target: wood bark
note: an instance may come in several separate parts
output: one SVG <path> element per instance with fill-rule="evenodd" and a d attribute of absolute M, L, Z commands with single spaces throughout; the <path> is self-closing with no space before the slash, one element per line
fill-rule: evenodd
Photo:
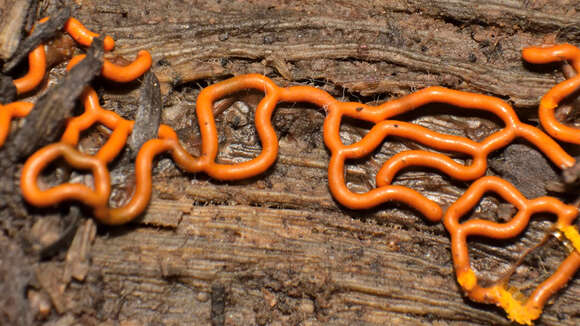
<path fill-rule="evenodd" d="M 326 171 L 329 155 L 322 140 L 323 111 L 298 102 L 280 105 L 272 119 L 280 140 L 279 160 L 266 174 L 242 182 L 219 182 L 202 175 L 183 174 L 167 159 L 160 159 L 154 172 L 154 197 L 144 217 L 126 227 L 101 227 L 90 252 L 91 262 L 85 281 L 73 281 L 62 295 L 61 314 L 50 318 L 97 324 L 162 325 L 510 325 L 503 311 L 489 305 L 476 304 L 463 297 L 454 277 L 449 237 L 442 225 L 430 223 L 405 205 L 387 204 L 370 211 L 349 211 L 332 199 L 327 187 Z M 132 60 L 139 50 L 149 50 L 156 63 L 152 69 L 159 79 L 164 102 L 162 121 L 177 129 L 183 144 L 194 154 L 200 149 L 194 102 L 202 87 L 232 75 L 252 72 L 266 74 L 281 86 L 306 85 L 319 86 L 342 100 L 376 104 L 431 85 L 494 95 L 512 103 L 522 118 L 534 124 L 539 97 L 563 78 L 558 66 L 538 67 L 524 64 L 519 53 L 524 46 L 580 41 L 580 1 L 565 1 L 559 5 L 546 1 L 472 1 L 450 0 L 426 1 L 196 1 L 86 0 L 72 14 L 93 30 L 114 36 L 117 46 L 111 55 Z M 217 116 L 221 143 L 219 161 L 227 163 L 250 159 L 260 153 L 260 144 L 252 124 L 253 111 L 262 94 L 245 93 L 235 97 L 236 101 Z M 536 218 L 523 237 L 506 243 L 471 241 L 473 265 L 485 280 L 495 280 L 503 276 L 524 250 L 540 242 L 549 230 L 549 218 Z M 429 107 L 403 117 L 434 130 L 480 140 L 501 126 L 487 115 L 467 115 L 454 108 Z M 447 207 L 470 185 L 455 181 L 434 171 L 418 169 L 399 174 L 397 184 L 408 185 Z M 556 241 L 532 252 L 512 277 L 512 286 L 529 290 L 554 271 L 567 250 Z M 352 190 L 365 191 L 374 187 L 374 177 L 383 162 L 397 152 L 422 146 L 400 139 L 388 139 L 369 159 L 349 163 L 346 175 Z M 549 303 L 537 325 L 579 325 L 580 281 L 576 278 Z M 131 119 L 137 105 L 137 87 L 103 84 L 104 105 Z M 122 203 L 130 193 L 133 169 L 129 159 L 114 163 L 115 204 Z M 488 196 L 474 214 L 496 219 L 502 201 Z M 345 142 L 356 141 L 370 126 L 348 120 L 343 128 Z M 40 269 L 56 263 L 42 262 Z"/>

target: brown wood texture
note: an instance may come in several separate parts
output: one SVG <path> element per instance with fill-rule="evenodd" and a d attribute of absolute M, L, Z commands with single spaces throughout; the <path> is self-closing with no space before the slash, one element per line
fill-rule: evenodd
<path fill-rule="evenodd" d="M 278 162 L 263 175 L 240 182 L 218 182 L 203 175 L 182 174 L 167 158 L 159 160 L 154 175 L 154 196 L 149 208 L 141 219 L 125 227 L 101 227 L 88 254 L 91 259 L 85 281 L 73 281 L 58 297 L 60 315 L 51 317 L 52 323 L 128 325 L 510 325 L 503 311 L 489 305 L 475 304 L 463 297 L 454 277 L 449 237 L 441 224 L 429 223 L 413 210 L 399 204 L 387 204 L 371 211 L 349 211 L 332 199 L 327 187 L 326 171 L 329 155 L 322 140 L 323 110 L 298 103 L 280 105 L 272 120 L 281 142 Z M 497 96 L 512 103 L 520 115 L 534 125 L 539 97 L 563 78 L 557 66 L 542 68 L 523 64 L 519 53 L 524 46 L 556 42 L 580 42 L 580 1 L 471 1 L 451 0 L 429 1 L 197 1 L 85 0 L 72 14 L 93 30 L 113 36 L 118 44 L 111 55 L 132 60 L 139 50 L 150 50 L 156 64 L 153 69 L 161 83 L 164 105 L 161 121 L 177 129 L 183 144 L 194 154 L 200 150 L 194 102 L 202 87 L 229 76 L 250 72 L 266 74 L 281 86 L 312 84 L 344 100 L 377 104 L 427 86 L 436 85 Z M 235 162 L 255 157 L 261 148 L 252 123 L 253 111 L 262 94 L 243 93 L 217 117 L 221 141 L 220 162 Z M 525 249 L 539 243 L 548 231 L 550 218 L 535 219 L 524 236 L 506 243 L 471 241 L 473 265 L 485 280 L 495 280 L 504 275 Z M 434 130 L 479 140 L 499 128 L 498 122 L 485 115 L 467 115 L 451 108 L 431 107 L 403 117 Z M 527 292 L 554 271 L 567 250 L 555 240 L 533 252 L 515 272 L 511 284 Z M 414 169 L 399 175 L 396 183 L 411 186 L 442 205 L 449 206 L 469 185 L 428 170 Z M 383 162 L 396 152 L 422 147 L 404 139 L 389 139 L 369 159 L 348 163 L 347 176 L 351 190 L 364 191 L 374 187 L 374 177 Z M 580 282 L 577 278 L 551 300 L 537 325 L 576 325 L 580 323 Z M 103 90 L 104 106 L 132 118 L 138 100 L 135 89 L 106 84 Z M 130 193 L 133 169 L 129 159 L 114 164 L 115 202 L 122 203 Z M 370 126 L 346 120 L 342 134 L 345 143 L 360 139 Z M 502 201 L 488 196 L 474 214 L 496 219 Z M 40 270 L 63 267 L 59 262 L 42 262 Z M 83 144 L 89 149 L 96 144 L 89 139 Z M 517 170 L 530 171 L 525 161 Z"/>

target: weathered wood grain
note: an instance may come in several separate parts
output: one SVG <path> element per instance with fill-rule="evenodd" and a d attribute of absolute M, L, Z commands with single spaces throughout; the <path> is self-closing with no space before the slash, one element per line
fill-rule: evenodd
<path fill-rule="evenodd" d="M 148 324 L 215 324 L 211 299 L 212 285 L 225 287 L 225 325 L 355 325 L 416 324 L 462 325 L 509 324 L 503 313 L 494 307 L 474 304 L 462 297 L 453 276 L 448 237 L 441 225 L 430 225 L 406 207 L 387 205 L 371 212 L 347 212 L 328 194 L 325 168 L 329 158 L 320 136 L 323 113 L 293 104 L 279 109 L 273 119 L 281 138 L 280 160 L 268 173 L 252 180 L 232 183 L 215 182 L 203 176 L 182 174 L 165 161 L 161 162 L 155 184 L 155 198 L 141 222 L 122 230 L 107 229 L 94 246 L 92 270 L 103 278 L 103 315 Z M 534 4 L 494 2 L 478 5 L 468 1 L 402 2 L 296 2 L 286 5 L 264 1 L 250 6 L 246 4 L 199 2 L 194 6 L 177 2 L 149 4 L 143 12 L 123 2 L 100 3 L 79 12 L 91 16 L 89 22 L 117 38 L 116 54 L 130 57 L 143 48 L 164 64 L 154 68 L 171 88 L 180 85 L 166 100 L 165 122 L 182 129 L 183 141 L 195 153 L 198 140 L 193 109 L 197 93 L 196 76 L 184 77 L 187 72 L 205 66 L 216 71 L 200 78 L 215 78 L 249 72 L 267 73 L 282 85 L 302 83 L 318 85 L 346 100 L 378 100 L 403 94 L 430 85 L 487 93 L 506 99 L 528 114 L 541 95 L 562 77 L 558 73 L 534 72 L 521 63 L 520 51 L 525 45 L 540 44 L 553 33 L 570 29 L 571 34 L 558 33 L 558 41 L 575 41 L 578 18 L 547 7 L 545 11 L 534 9 Z M 220 161 L 231 162 L 253 158 L 261 151 L 249 117 L 244 118 L 232 107 L 218 117 L 223 140 Z M 523 250 L 542 239 L 546 224 L 537 222 L 526 236 L 505 246 L 474 244 L 474 264 L 488 280 L 500 277 Z M 445 206 L 450 204 L 467 186 L 420 170 L 401 175 L 398 182 L 412 186 Z M 352 189 L 368 190 L 381 163 L 392 154 L 417 145 L 394 139 L 367 161 L 349 166 L 348 176 Z M 498 128 L 481 118 L 448 119 L 440 115 L 434 118 L 411 117 L 431 129 L 478 138 Z M 546 310 L 539 324 L 548 325 L 578 324 L 578 281 L 574 281 Z M 528 286 L 530 277 L 541 279 L 558 264 L 560 247 L 553 245 L 537 253 L 514 277 L 514 286 Z M 498 202 L 488 198 L 480 213 L 494 216 Z M 355 140 L 366 129 L 356 125 L 345 127 Z M 251 107 L 257 103 L 256 97 L 239 98 Z M 165 6 L 176 8 L 170 17 L 163 16 Z M 122 103 L 127 100 L 112 96 L 111 103 Z"/>
<path fill-rule="evenodd" d="M 391 1 L 380 5 L 358 5 L 355 13 L 352 3 L 343 2 L 335 6 L 299 4 L 293 11 L 291 6 L 275 5 L 273 10 L 265 4 L 245 9 L 224 5 L 223 13 L 216 11 L 204 12 L 203 5 L 198 8 L 188 8 L 191 19 L 177 13 L 170 19 L 158 21 L 159 15 L 151 8 L 148 24 L 137 24 L 129 19 L 120 18 L 102 22 L 102 28 L 118 39 L 117 54 L 132 55 L 142 49 L 149 49 L 157 60 L 163 59 L 175 65 L 191 62 L 233 61 L 225 68 L 234 74 L 248 71 L 247 62 L 264 61 L 265 65 L 278 61 L 272 68 L 280 73 L 285 68 L 290 72 L 291 80 L 302 81 L 317 79 L 365 96 L 388 93 L 400 94 L 429 85 L 441 85 L 462 89 L 493 94 L 508 99 L 521 106 L 533 106 L 541 95 L 555 83 L 552 75 L 539 75 L 528 70 L 521 64 L 520 51 L 524 46 L 542 44 L 546 35 L 559 32 L 559 39 L 573 41 L 578 36 L 572 32 L 563 34 L 562 29 L 576 27 L 580 18 L 540 12 L 526 8 L 524 4 L 494 2 L 475 5 L 469 1 L 437 1 L 432 3 Z M 340 15 L 341 11 L 347 11 L 349 15 Z"/>

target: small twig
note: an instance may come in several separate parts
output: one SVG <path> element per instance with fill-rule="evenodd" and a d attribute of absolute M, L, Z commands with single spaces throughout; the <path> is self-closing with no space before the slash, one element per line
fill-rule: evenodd
<path fill-rule="evenodd" d="M 509 280 L 518 267 L 523 263 L 525 258 L 531 253 L 535 250 L 545 245 L 551 237 L 550 233 L 545 234 L 541 241 L 537 244 L 527 249 L 523 252 L 515 263 L 513 263 L 509 270 L 500 278 L 499 284 L 503 284 L 507 286 Z"/>
<path fill-rule="evenodd" d="M 71 243 L 80 223 L 81 218 L 81 212 L 79 207 L 75 206 L 71 206 L 70 211 L 66 218 L 69 222 L 68 226 L 65 229 L 62 233 L 59 238 L 52 243 L 44 247 L 39 251 L 39 255 L 41 259 L 46 259 L 58 253 L 60 250 L 68 248 Z"/>
<path fill-rule="evenodd" d="M 15 52 L 21 40 L 22 32 L 26 18 L 29 12 L 30 5 L 29 1 L 11 1 L 10 4 L 6 10 L 2 15 L 0 22 L 0 60 L 8 60 Z"/>
<path fill-rule="evenodd" d="M 211 326 L 223 326 L 225 321 L 225 303 L 227 294 L 224 284 L 213 284 L 211 290 Z"/>
<path fill-rule="evenodd" d="M 563 74 L 566 79 L 570 79 L 576 76 L 577 73 L 572 66 L 567 62 L 563 62 L 561 67 Z"/>
<path fill-rule="evenodd" d="M 15 134 L 13 140 L 4 150 L 13 163 L 30 155 L 38 148 L 57 139 L 64 126 L 65 119 L 71 116 L 76 99 L 80 96 L 86 86 L 101 70 L 103 63 L 103 37 L 95 38 L 84 60 L 72 68 L 70 72 L 62 81 L 39 98 L 34 109 L 24 121 L 22 126 Z"/>
<path fill-rule="evenodd" d="M 139 98 L 139 103 L 134 126 L 130 137 L 128 143 L 131 150 L 131 154 L 132 158 L 136 158 L 138 152 L 142 145 L 149 140 L 157 137 L 158 130 L 160 124 L 162 103 L 161 99 L 160 84 L 155 74 L 150 71 L 145 74 L 145 75 Z"/>
<path fill-rule="evenodd" d="M 12 78 L 9 77 L 2 74 L 0 74 L 0 104 L 4 104 L 8 103 L 13 102 L 17 95 L 17 91 L 12 79 Z"/>
<path fill-rule="evenodd" d="M 32 33 L 24 40 L 20 44 L 10 60 L 5 63 L 2 70 L 5 74 L 13 69 L 34 49 L 39 45 L 47 41 L 56 36 L 63 27 L 71 14 L 70 8 L 66 7 L 61 9 L 51 16 L 46 22 L 37 24 Z"/>
<path fill-rule="evenodd" d="M 28 13 L 25 22 L 25 26 L 24 26 L 26 31 L 30 31 L 33 27 L 35 22 L 38 21 L 38 10 L 39 0 L 28 0 L 29 4 Z"/>
<path fill-rule="evenodd" d="M 15 169 L 14 164 L 24 158 L 29 156 L 38 148 L 57 139 L 60 135 L 65 123 L 66 118 L 70 117 L 76 100 L 81 94 L 87 85 L 101 70 L 103 63 L 103 37 L 93 39 L 93 43 L 87 52 L 86 58 L 72 68 L 70 72 L 62 81 L 39 98 L 34 109 L 24 121 L 22 126 L 15 134 L 13 140 L 0 151 L 0 169 L 6 172 L 8 177 L 0 183 L 0 196 L 4 200 L 0 200 L 0 208 L 7 204 L 12 214 L 22 216 L 26 214 L 21 205 L 21 199 L 13 178 L 11 177 Z"/>

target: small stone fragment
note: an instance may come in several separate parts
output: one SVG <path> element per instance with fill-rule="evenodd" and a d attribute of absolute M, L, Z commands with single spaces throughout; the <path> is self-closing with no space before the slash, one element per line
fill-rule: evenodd
<path fill-rule="evenodd" d="M 62 268 L 57 263 L 49 262 L 47 263 L 42 263 L 37 267 L 35 272 L 37 280 L 43 290 L 48 294 L 55 309 L 60 315 L 66 311 L 66 303 L 63 295 L 67 285 L 62 282 Z"/>
<path fill-rule="evenodd" d="M 66 261 L 63 280 L 67 285 L 70 281 L 71 277 L 79 281 L 83 281 L 88 273 L 89 267 L 89 253 L 96 236 L 96 232 L 97 230 L 95 222 L 91 219 L 87 219 L 82 226 L 78 228 L 74 238 L 66 256 Z"/>
<path fill-rule="evenodd" d="M 31 289 L 27 291 L 27 296 L 32 313 L 39 319 L 44 319 L 50 315 L 51 309 L 51 305 L 50 298 L 44 292 Z"/>
<path fill-rule="evenodd" d="M 26 0 L 13 0 L 8 2 L 6 8 L 10 8 L 9 10 L 5 11 L 1 18 L 0 29 L 0 59 L 5 60 L 9 59 L 16 51 L 20 42 L 23 29 L 30 5 L 30 1 Z"/>

